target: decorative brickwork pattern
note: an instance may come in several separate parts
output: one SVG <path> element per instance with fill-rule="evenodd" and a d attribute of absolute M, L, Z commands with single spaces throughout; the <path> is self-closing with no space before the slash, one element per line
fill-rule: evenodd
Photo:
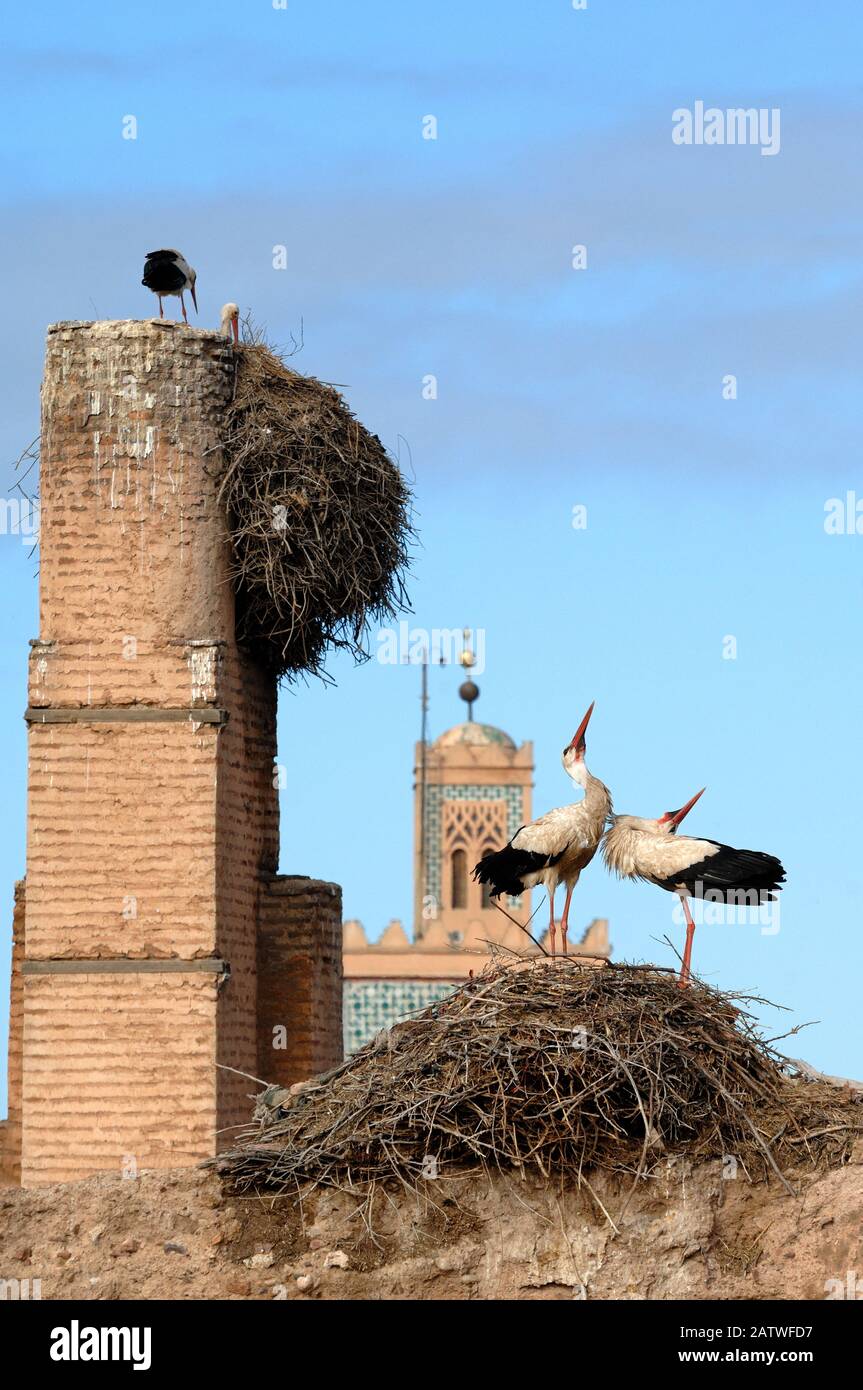
<path fill-rule="evenodd" d="M 490 802 L 502 802 L 505 809 L 505 839 L 510 839 L 524 822 L 524 787 L 517 785 L 442 785 L 428 785 L 426 792 L 424 839 L 425 849 L 425 895 L 440 903 L 444 901 L 442 876 L 444 820 L 444 804 L 451 801 Z M 499 818 L 491 811 L 490 823 L 493 828 L 497 827 Z"/>

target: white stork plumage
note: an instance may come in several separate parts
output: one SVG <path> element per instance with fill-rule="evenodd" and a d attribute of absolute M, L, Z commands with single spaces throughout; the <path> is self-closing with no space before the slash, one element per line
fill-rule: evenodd
<path fill-rule="evenodd" d="M 612 804 L 608 788 L 590 773 L 585 765 L 586 731 L 594 706 L 593 702 L 562 755 L 563 768 L 576 785 L 584 790 L 584 797 L 577 802 L 551 811 L 531 823 L 520 828 L 504 848 L 486 855 L 474 868 L 474 878 L 490 886 L 493 899 L 505 894 L 515 896 L 539 884 L 546 886 L 549 899 L 550 921 L 549 927 L 551 954 L 555 954 L 554 896 L 558 885 L 563 881 L 567 888 L 563 915 L 560 922 L 563 954 L 567 954 L 568 915 L 572 894 L 581 872 L 596 854 Z"/>
<path fill-rule="evenodd" d="M 220 321 L 220 333 L 227 338 L 233 338 L 234 344 L 239 344 L 239 306 L 235 303 L 229 302 L 222 306 Z"/>
<path fill-rule="evenodd" d="M 191 293 L 196 312 L 198 307 L 196 297 L 196 273 L 179 251 L 172 249 L 162 249 L 146 254 L 142 284 L 156 294 L 159 300 L 159 317 L 164 318 L 163 297 L 171 295 L 180 297 L 184 323 L 188 324 L 184 296 L 186 289 Z"/>
<path fill-rule="evenodd" d="M 778 857 L 762 852 L 735 849 L 716 841 L 676 835 L 677 829 L 704 792 L 704 787 L 679 810 L 665 813 L 657 819 L 646 819 L 625 815 L 615 816 L 604 838 L 603 855 L 607 867 L 618 876 L 647 881 L 680 896 L 687 926 L 685 947 L 678 984 L 687 987 L 690 977 L 692 945 L 695 927 L 688 904 L 688 897 L 718 896 L 727 902 L 739 902 L 741 894 L 745 894 L 744 903 L 753 899 L 760 904 L 773 899 L 786 879 L 784 869 Z"/>

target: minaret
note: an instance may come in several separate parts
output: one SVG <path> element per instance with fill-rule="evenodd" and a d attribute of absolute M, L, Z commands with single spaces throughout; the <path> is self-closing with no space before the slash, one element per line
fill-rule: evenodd
<path fill-rule="evenodd" d="M 474 706 L 481 693 L 471 674 L 476 662 L 469 629 L 464 629 L 464 644 L 458 660 L 466 676 L 457 693 L 467 706 L 467 719 L 444 732 L 430 745 L 422 741 L 416 746 L 414 940 L 428 945 L 432 939 L 457 948 L 520 935 L 516 927 L 507 922 L 472 878 L 473 866 L 483 854 L 504 844 L 531 815 L 533 759 L 530 742 L 519 747 L 503 730 L 474 720 Z M 529 917 L 529 894 L 505 904 L 512 917 L 525 924 Z"/>

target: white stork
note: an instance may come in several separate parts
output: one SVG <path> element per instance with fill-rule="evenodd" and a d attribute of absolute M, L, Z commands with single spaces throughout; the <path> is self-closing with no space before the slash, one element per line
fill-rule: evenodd
<path fill-rule="evenodd" d="M 142 284 L 156 294 L 159 300 L 159 316 L 164 319 L 163 300 L 165 296 L 172 295 L 180 298 L 184 322 L 189 326 L 183 294 L 187 289 L 191 294 L 196 313 L 198 309 L 195 290 L 196 272 L 189 265 L 180 252 L 174 249 L 162 249 L 146 254 Z"/>
<path fill-rule="evenodd" d="M 589 708 L 571 741 L 562 752 L 563 769 L 576 785 L 584 789 L 584 797 L 575 803 L 553 810 L 519 829 L 504 848 L 486 855 L 474 868 L 474 878 L 491 886 L 491 898 L 504 894 L 515 896 L 541 883 L 546 887 L 549 899 L 551 955 L 555 954 L 554 896 L 559 883 L 565 882 L 567 889 L 563 915 L 560 922 L 563 955 L 567 954 L 568 915 L 572 894 L 581 872 L 596 854 L 612 804 L 608 788 L 590 773 L 585 765 L 586 731 L 595 702 Z"/>
<path fill-rule="evenodd" d="M 703 788 L 679 810 L 665 813 L 657 819 L 646 819 L 625 815 L 615 816 L 605 836 L 602 853 L 607 867 L 618 876 L 647 881 L 680 896 L 687 925 L 685 947 L 678 984 L 682 987 L 689 985 L 692 945 L 695 927 L 688 904 L 689 897 L 719 896 L 727 901 L 740 902 L 740 894 L 746 894 L 744 901 L 756 900 L 759 904 L 773 899 L 785 880 L 784 868 L 778 858 L 764 852 L 734 849 L 717 841 L 676 836 L 677 828 L 704 792 Z"/>
<path fill-rule="evenodd" d="M 222 306 L 220 321 L 220 333 L 229 339 L 233 337 L 234 344 L 239 344 L 239 306 L 232 301 Z"/>

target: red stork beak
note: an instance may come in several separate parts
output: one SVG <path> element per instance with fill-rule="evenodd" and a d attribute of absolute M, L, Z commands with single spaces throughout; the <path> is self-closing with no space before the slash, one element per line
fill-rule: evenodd
<path fill-rule="evenodd" d="M 696 794 L 682 807 L 678 810 L 673 812 L 667 812 L 660 818 L 661 822 L 670 821 L 674 828 L 677 828 L 703 794 L 707 787 L 704 787 Z"/>
<path fill-rule="evenodd" d="M 570 743 L 569 748 L 575 748 L 577 751 L 584 746 L 586 730 L 592 714 L 595 704 L 594 700 L 588 709 Z"/>
<path fill-rule="evenodd" d="M 190 286 L 190 291 L 196 313 L 198 312 L 198 309 L 196 297 L 196 291 L 194 281 Z"/>
<path fill-rule="evenodd" d="M 238 345 L 240 340 L 239 335 L 238 316 L 234 316 L 231 320 L 231 326 L 234 343 Z"/>

